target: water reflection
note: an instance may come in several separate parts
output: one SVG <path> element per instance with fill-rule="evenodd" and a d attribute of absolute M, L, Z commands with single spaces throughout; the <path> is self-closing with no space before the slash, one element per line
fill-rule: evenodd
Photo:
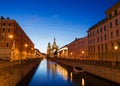
<path fill-rule="evenodd" d="M 28 85 L 29 86 L 117 86 L 117 85 L 107 81 L 101 79 L 85 73 L 81 73 L 77 75 L 75 75 L 70 71 L 69 71 L 56 63 L 57 62 L 53 62 L 45 59 L 42 61 L 41 62 L 32 78 Z"/>
<path fill-rule="evenodd" d="M 70 80 L 68 78 L 68 71 L 67 70 L 56 63 L 54 62 L 48 61 L 44 59 L 40 64 L 31 80 L 29 84 L 29 86 L 44 86 L 42 85 L 47 86 L 74 86 L 72 82 L 70 82 Z"/>

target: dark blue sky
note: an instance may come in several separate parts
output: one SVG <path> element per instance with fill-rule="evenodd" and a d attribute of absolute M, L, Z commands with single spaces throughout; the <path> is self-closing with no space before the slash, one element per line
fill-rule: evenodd
<path fill-rule="evenodd" d="M 0 12 L 1 16 L 7 17 L 8 16 L 11 18 L 16 20 L 24 30 L 34 43 L 36 48 L 40 49 L 40 51 L 45 52 L 46 52 L 47 44 L 49 42 L 53 43 L 53 39 L 56 38 L 56 41 L 59 47 L 61 47 L 74 40 L 76 37 L 79 38 L 83 37 L 87 35 L 86 31 L 92 26 L 106 17 L 106 16 L 104 12 L 110 7 L 115 4 L 118 0 L 1 0 L 0 3 Z"/>

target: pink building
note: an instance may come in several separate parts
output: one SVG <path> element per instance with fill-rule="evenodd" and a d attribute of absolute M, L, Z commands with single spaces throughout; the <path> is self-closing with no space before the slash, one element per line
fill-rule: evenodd
<path fill-rule="evenodd" d="M 88 53 L 91 60 L 95 60 L 110 61 L 120 61 L 120 34 L 120 2 L 117 3 L 106 11 L 105 14 L 106 12 L 106 18 L 99 22 L 95 25 L 90 28 L 89 27 L 88 34 Z"/>

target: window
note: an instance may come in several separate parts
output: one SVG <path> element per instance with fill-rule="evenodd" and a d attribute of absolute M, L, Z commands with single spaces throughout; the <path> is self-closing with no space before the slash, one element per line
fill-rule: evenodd
<path fill-rule="evenodd" d="M 109 16 L 110 20 L 112 17 L 112 13 L 110 13 Z"/>
<path fill-rule="evenodd" d="M 5 28 L 4 29 L 3 27 L 2 32 L 5 32 Z"/>
<path fill-rule="evenodd" d="M 3 32 L 1 35 L 1 41 L 4 41 L 5 36 Z"/>
<path fill-rule="evenodd" d="M 100 50 L 100 46 L 98 44 L 98 53 Z"/>
<path fill-rule="evenodd" d="M 103 37 L 101 35 L 101 41 L 103 41 Z"/>
<path fill-rule="evenodd" d="M 100 28 L 100 32 L 102 33 L 102 28 Z"/>
<path fill-rule="evenodd" d="M 115 15 L 119 14 L 118 13 L 117 8 L 114 12 Z"/>
<path fill-rule="evenodd" d="M 94 33 L 93 31 L 93 35 L 94 37 Z"/>
<path fill-rule="evenodd" d="M 8 32 L 10 32 L 10 28 L 8 28 Z"/>
<path fill-rule="evenodd" d="M 93 39 L 93 43 L 95 43 L 95 39 Z"/>
<path fill-rule="evenodd" d="M 111 43 L 111 49 L 114 50 L 114 43 Z"/>
<path fill-rule="evenodd" d="M 11 26 L 11 23 L 7 24 L 10 26 Z"/>
<path fill-rule="evenodd" d="M 106 31 L 106 25 L 104 25 L 104 31 Z"/>
<path fill-rule="evenodd" d="M 115 22 L 116 25 L 118 25 L 118 19 L 116 19 Z"/>
<path fill-rule="evenodd" d="M 112 22 L 110 22 L 110 28 L 112 28 Z"/>
<path fill-rule="evenodd" d="M 3 23 L 4 27 L 6 24 L 7 23 Z"/>
<path fill-rule="evenodd" d="M 118 44 L 118 49 L 120 49 L 120 42 L 116 43 Z"/>
<path fill-rule="evenodd" d="M 103 45 L 101 45 L 101 50 L 103 53 Z"/>
<path fill-rule="evenodd" d="M 107 38 L 105 33 L 104 38 L 105 41 Z"/>
<path fill-rule="evenodd" d="M 6 46 L 8 49 L 9 46 L 9 42 L 6 42 Z"/>
<path fill-rule="evenodd" d="M 116 35 L 118 38 L 119 34 L 119 30 L 116 30 Z"/>
<path fill-rule="evenodd" d="M 113 38 L 113 32 L 111 32 L 110 35 L 111 38 Z"/>
<path fill-rule="evenodd" d="M 107 44 L 105 44 L 105 51 L 107 51 Z"/>
<path fill-rule="evenodd" d="M 99 36 L 97 39 L 98 43 L 99 41 Z"/>
<path fill-rule="evenodd" d="M 99 34 L 99 29 L 97 29 L 97 34 Z"/>

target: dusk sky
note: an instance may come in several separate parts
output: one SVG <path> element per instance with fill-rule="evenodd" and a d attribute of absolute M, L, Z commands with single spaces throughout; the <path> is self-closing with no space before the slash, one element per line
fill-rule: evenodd
<path fill-rule="evenodd" d="M 118 0 L 1 0 L 0 3 L 0 16 L 9 17 L 11 18 L 9 19 L 15 19 L 22 28 L 30 38 L 33 42 L 35 44 L 35 48 L 37 48 L 42 52 L 46 52 L 48 42 L 50 42 L 52 45 L 53 43 L 54 38 L 56 38 L 56 42 L 59 47 L 61 47 L 69 43 L 75 39 L 75 38 L 79 38 L 83 37 L 87 35 L 87 30 L 92 26 L 106 17 L 105 13 L 104 12 L 110 7 L 115 4 Z"/>

